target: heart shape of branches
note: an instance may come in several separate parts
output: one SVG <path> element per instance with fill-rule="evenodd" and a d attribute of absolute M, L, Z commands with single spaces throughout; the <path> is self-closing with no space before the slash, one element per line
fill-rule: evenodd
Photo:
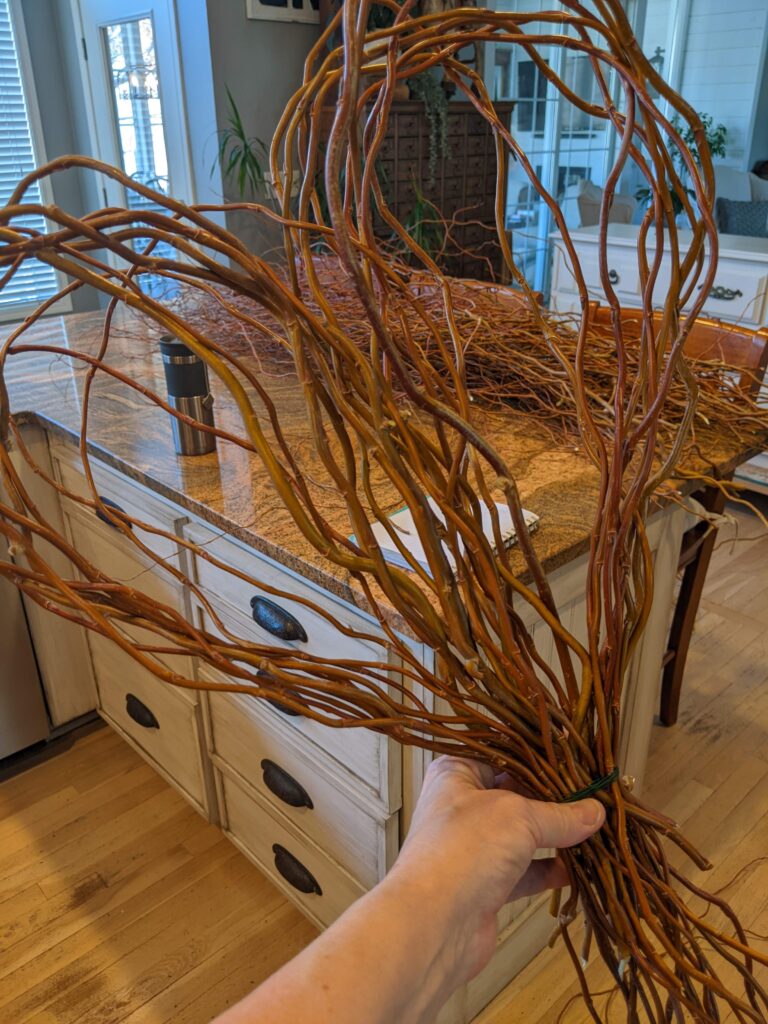
<path fill-rule="evenodd" d="M 0 455 L 8 501 L 0 507 L 0 528 L 26 560 L 0 567 L 32 600 L 111 639 L 168 684 L 226 690 L 274 699 L 334 728 L 367 727 L 429 750 L 481 758 L 511 776 L 521 793 L 558 802 L 596 788 L 607 809 L 607 824 L 595 838 L 564 854 L 572 885 L 556 919 L 593 1019 L 599 1021 L 569 929 L 581 906 L 599 950 L 627 1002 L 627 1019 L 719 1021 L 725 1008 L 739 1021 L 764 1021 L 768 997 L 751 970 L 768 957 L 749 948 L 743 928 L 722 899 L 705 894 L 669 863 L 663 840 L 679 845 L 700 868 L 707 865 L 668 819 L 643 805 L 622 781 L 618 759 L 623 688 L 652 603 L 652 561 L 645 527 L 655 496 L 677 469 L 694 420 L 698 383 L 682 347 L 714 279 L 717 237 L 712 217 L 713 172 L 699 119 L 644 58 L 618 0 L 595 0 L 596 15 L 575 0 L 564 0 L 559 10 L 521 14 L 464 7 L 420 17 L 391 0 L 392 26 L 368 32 L 369 0 L 348 0 L 308 55 L 303 82 L 280 119 L 269 159 L 279 207 L 236 204 L 281 232 L 286 257 L 281 270 L 257 255 L 210 216 L 214 208 L 186 206 L 86 157 L 63 157 L 24 179 L 0 216 L 0 263 L 3 285 L 29 260 L 41 260 L 69 278 L 68 291 L 91 285 L 111 298 L 97 355 L 26 340 L 52 299 L 9 336 L 1 354 Z M 163 398 L 107 361 L 114 311 L 122 304 L 173 334 L 203 359 L 240 409 L 242 434 L 212 428 L 219 438 L 255 454 L 302 535 L 333 571 L 352 582 L 379 623 L 390 652 L 379 661 L 344 661 L 235 637 L 181 569 L 169 570 L 206 605 L 219 631 L 203 630 L 174 610 L 90 564 L 45 518 L 26 489 L 11 450 L 32 461 L 11 410 L 5 377 L 9 360 L 25 352 L 52 352 L 76 363 L 83 380 L 80 446 L 92 494 L 87 499 L 49 481 L 72 500 L 96 509 L 149 557 L 154 553 L 130 526 L 143 524 L 102 504 L 93 480 L 88 455 L 88 404 L 95 376 L 109 372 L 167 410 Z M 523 516 L 517 482 L 508 462 L 478 424 L 467 367 L 472 350 L 465 319 L 456 315 L 463 286 L 446 277 L 390 213 L 376 167 L 396 84 L 436 67 L 491 126 L 497 150 L 496 222 L 505 264 L 523 293 L 531 330 L 547 360 L 526 361 L 521 379 L 552 387 L 599 479 L 586 580 L 585 643 L 565 628 Z M 570 103 L 616 132 L 619 145 L 605 188 L 600 221 L 600 278 L 614 319 L 602 352 L 611 367 L 609 391 L 596 396 L 590 375 L 590 297 L 563 215 L 508 126 L 500 121 L 481 79 L 458 59 L 462 48 L 485 41 L 520 46 L 542 74 Z M 141 286 L 150 274 L 204 296 L 227 318 L 279 346 L 290 359 L 303 394 L 316 457 L 345 512 L 348 531 L 330 521 L 313 497 L 312 482 L 281 428 L 280 412 L 252 363 L 213 339 L 177 301 L 162 302 Z M 551 212 L 574 272 L 583 312 L 567 345 L 517 270 L 504 224 L 504 180 L 507 155 L 512 153 Z M 627 338 L 606 262 L 608 213 L 620 176 L 633 161 L 653 195 L 639 230 L 638 262 L 642 301 L 640 337 Z M 108 175 L 146 201 L 140 209 L 106 209 L 78 219 L 27 198 L 36 181 L 75 166 Z M 541 54 L 551 46 L 588 59 L 602 100 L 598 105 L 575 94 Z M 404 547 L 380 498 L 382 481 L 411 510 L 428 562 L 426 569 Z M 217 683 L 179 676 L 159 656 L 166 653 L 192 654 L 227 676 Z M 393 610 L 436 656 L 435 670 L 425 667 L 392 623 Z M 515 526 L 523 573 L 504 543 L 495 503 L 503 501 Z M 702 896 L 724 912 L 729 928 L 718 928 L 688 907 L 689 895 Z M 356 303 L 354 331 L 330 292 L 328 266 Z M 409 568 L 387 562 L 371 524 L 385 528 Z M 692 233 L 690 245 L 680 246 L 669 184 L 679 198 Z M 397 237 L 409 266 L 383 247 L 375 221 Z M 670 122 L 674 113 L 699 142 L 696 160 Z M 662 274 L 667 274 L 661 317 L 654 318 L 651 295 Z M 53 570 L 41 541 L 65 556 L 71 573 Z M 51 226 L 43 235 L 25 226 L 24 216 L 43 213 Z M 681 182 L 666 139 L 678 148 L 689 179 Z M 554 665 L 543 659 L 541 635 L 553 641 Z M 345 633 L 352 631 L 319 605 L 313 608 Z M 492 517 L 492 541 L 482 529 L 483 510 Z M 203 559 L 216 562 L 213 554 L 182 540 Z M 141 627 L 145 641 L 130 638 L 128 626 Z M 506 360 L 515 341 L 501 338 Z M 327 48 L 340 29 L 343 45 Z"/>

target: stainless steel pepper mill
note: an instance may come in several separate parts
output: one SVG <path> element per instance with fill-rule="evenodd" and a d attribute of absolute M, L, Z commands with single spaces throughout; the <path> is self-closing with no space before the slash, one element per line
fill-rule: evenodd
<path fill-rule="evenodd" d="M 213 397 L 210 393 L 207 368 L 204 362 L 184 344 L 172 335 L 165 335 L 160 338 L 160 344 L 170 405 L 178 411 L 207 426 L 214 426 Z M 193 456 L 206 454 L 216 450 L 216 437 L 172 416 L 171 420 L 175 449 L 179 455 Z"/>

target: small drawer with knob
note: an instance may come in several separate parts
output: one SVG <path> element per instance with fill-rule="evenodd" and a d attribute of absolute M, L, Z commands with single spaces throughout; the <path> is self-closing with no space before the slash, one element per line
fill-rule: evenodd
<path fill-rule="evenodd" d="M 768 294 L 768 277 L 765 266 L 743 264 L 725 260 L 720 257 L 714 282 L 708 293 L 703 306 L 702 314 L 710 317 L 736 320 L 752 328 L 762 325 L 765 321 L 766 298 Z"/>
<path fill-rule="evenodd" d="M 217 771 L 217 782 L 222 810 L 222 825 L 229 838 L 312 920 L 321 927 L 328 926 L 356 900 L 363 895 L 367 889 L 321 848 L 298 830 L 243 781 L 234 779 L 227 771 Z"/>
<path fill-rule="evenodd" d="M 155 561 L 128 542 L 105 533 L 108 528 L 94 528 L 93 522 L 78 509 L 70 507 L 63 516 L 69 537 L 75 550 L 95 568 L 114 581 L 136 589 L 154 600 L 178 610 L 184 610 L 184 598 L 182 584 L 169 568 L 179 569 L 179 557 Z"/>
<path fill-rule="evenodd" d="M 612 290 L 618 295 L 630 295 L 635 296 L 639 293 L 640 281 L 637 257 L 633 251 L 615 247 L 608 252 L 607 269 L 601 267 L 597 249 L 579 253 L 582 271 L 586 286 L 592 297 L 604 303 L 606 291 Z M 602 273 L 604 269 L 609 288 L 605 288 Z"/>
<path fill-rule="evenodd" d="M 385 875 L 396 857 L 398 837 L 398 815 L 364 805 L 353 780 L 327 757 L 310 747 L 287 725 L 270 715 L 258 715 L 252 698 L 237 694 L 211 694 L 209 698 L 211 751 L 215 764 L 246 781 L 270 806 L 343 866 L 364 885 L 372 886 Z"/>
<path fill-rule="evenodd" d="M 208 816 L 206 773 L 199 706 L 172 686 L 157 679 L 116 644 L 96 634 L 90 634 L 89 640 L 99 696 L 99 711 L 106 720 L 143 753 L 150 762 L 204 815 Z"/>

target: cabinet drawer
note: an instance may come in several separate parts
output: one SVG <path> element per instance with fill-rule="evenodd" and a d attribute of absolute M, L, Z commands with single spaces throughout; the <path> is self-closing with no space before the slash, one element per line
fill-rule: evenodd
<path fill-rule="evenodd" d="M 235 567 L 253 580 L 248 582 L 198 556 L 194 556 L 192 570 L 195 580 L 208 597 L 220 606 L 227 605 L 238 615 L 233 621 L 245 639 L 258 643 L 285 646 L 326 658 L 387 662 L 387 648 L 377 643 L 376 629 L 349 607 L 309 584 L 266 557 L 245 549 L 197 524 L 186 524 L 183 535 L 227 565 Z M 325 609 L 344 628 L 365 634 L 365 637 L 348 636 L 319 612 L 296 600 L 269 592 L 269 586 Z M 286 623 L 285 633 L 297 639 L 280 636 L 281 620 Z M 269 621 L 277 605 L 277 618 Z"/>
<path fill-rule="evenodd" d="M 273 731 L 282 727 L 295 737 L 295 745 L 301 748 L 310 764 L 317 748 L 329 755 L 335 765 L 349 777 L 349 786 L 359 793 L 361 802 L 373 803 L 387 813 L 397 810 L 401 806 L 402 792 L 400 771 L 401 755 L 395 742 L 382 735 L 363 728 L 335 728 L 322 725 L 306 717 L 280 711 L 266 701 L 244 696 L 228 706 L 228 718 L 239 718 L 239 728 L 246 732 L 257 731 L 265 726 Z M 225 677 L 206 665 L 200 672 L 201 678 L 224 683 Z M 249 779 L 253 769 L 243 770 L 239 755 L 230 749 L 229 756 L 238 759 L 234 767 Z"/>
<path fill-rule="evenodd" d="M 637 255 L 633 250 L 616 248 L 608 252 L 607 260 L 609 280 L 617 296 L 622 294 L 637 296 L 640 282 Z M 603 301 L 604 292 L 600 272 L 600 265 L 597 247 L 589 247 L 578 252 L 581 267 L 587 289 Z M 575 282 L 571 281 L 571 288 L 575 289 Z"/>
<path fill-rule="evenodd" d="M 370 887 L 383 877 L 396 856 L 398 837 L 398 816 L 380 813 L 378 820 L 355 801 L 346 779 L 307 743 L 300 745 L 296 734 L 265 715 L 254 714 L 254 699 L 243 695 L 211 694 L 209 702 L 212 752 L 218 759 L 248 782 L 266 802 L 343 866 L 366 887 Z"/>
<path fill-rule="evenodd" d="M 64 519 L 74 547 L 83 557 L 113 580 L 130 585 L 155 600 L 181 610 L 183 603 L 181 585 L 171 573 L 164 569 L 161 563 L 153 562 L 111 528 L 95 524 L 69 502 L 69 509 L 65 512 Z M 178 556 L 166 558 L 167 563 L 178 569 L 179 561 Z"/>
<path fill-rule="evenodd" d="M 736 320 L 747 325 L 757 326 L 762 324 L 768 279 L 764 267 L 758 267 L 721 261 L 718 268 L 714 284 L 703 306 L 702 314 L 706 316 Z"/>
<path fill-rule="evenodd" d="M 182 697 L 169 685 L 158 680 L 115 644 L 97 635 L 90 635 L 90 642 L 99 698 L 100 711 L 106 719 L 145 753 L 150 761 L 200 810 L 206 813 L 207 806 L 203 757 L 197 705 Z"/>
<path fill-rule="evenodd" d="M 250 857 L 264 873 L 296 903 L 310 919 L 321 926 L 329 925 L 357 899 L 364 894 L 365 889 L 340 866 L 299 833 L 284 819 L 275 815 L 273 809 L 256 794 L 238 784 L 225 773 L 217 773 L 224 814 L 223 821 L 224 831 L 246 855 Z"/>
<path fill-rule="evenodd" d="M 156 498 L 143 487 L 92 458 L 90 464 L 98 494 L 137 520 L 173 534 L 176 524 L 185 518 L 178 510 Z M 82 469 L 79 453 L 66 446 L 54 445 L 53 458 L 55 470 L 61 484 L 71 493 L 93 501 L 93 496 Z M 133 550 L 138 550 L 119 528 L 101 520 L 93 509 L 62 497 L 62 504 L 66 512 L 74 511 L 83 517 L 96 531 Z M 161 558 L 178 558 L 178 546 L 174 540 L 134 527 L 133 534 Z"/>

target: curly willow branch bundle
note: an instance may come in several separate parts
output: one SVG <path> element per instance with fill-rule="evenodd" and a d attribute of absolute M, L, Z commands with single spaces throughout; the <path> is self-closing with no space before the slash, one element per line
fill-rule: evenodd
<path fill-rule="evenodd" d="M 596 15 L 575 0 L 564 0 L 559 10 L 528 15 L 467 8 L 412 18 L 413 0 L 393 7 L 393 26 L 368 33 L 369 0 L 349 0 L 309 54 L 302 83 L 280 121 L 270 154 L 280 210 L 246 205 L 249 214 L 282 233 L 286 264 L 278 271 L 210 217 L 213 207 L 190 207 L 144 187 L 118 171 L 82 157 L 62 158 L 24 178 L 0 216 L 0 283 L 6 283 L 30 260 L 40 260 L 69 278 L 68 292 L 89 284 L 111 299 L 97 355 L 45 344 L 31 330 L 53 299 L 9 336 L 1 354 L 0 457 L 8 502 L 0 508 L 0 528 L 25 561 L 0 567 L 31 600 L 114 641 L 166 683 L 271 697 L 330 727 L 364 726 L 429 750 L 478 757 L 509 773 L 522 792 L 546 800 L 563 800 L 616 771 L 623 686 L 652 602 L 652 564 L 645 526 L 653 496 L 672 477 L 691 441 L 700 378 L 682 355 L 686 338 L 713 281 L 717 239 L 712 217 L 713 173 L 700 122 L 642 55 L 618 0 L 595 0 Z M 352 661 L 250 642 L 233 634 L 184 572 L 163 563 L 207 608 L 218 631 L 204 630 L 140 589 L 111 579 L 77 552 L 37 508 L 17 469 L 18 459 L 33 461 L 10 410 L 6 375 L 14 357 L 46 351 L 73 361 L 83 378 L 80 449 L 92 494 L 83 498 L 48 480 L 70 499 L 97 510 L 154 561 L 150 540 L 163 532 L 104 506 L 96 490 L 88 459 L 89 408 L 95 376 L 109 373 L 165 409 L 153 388 L 108 364 L 116 307 L 124 306 L 180 339 L 202 358 L 239 409 L 243 432 L 217 431 L 220 441 L 254 453 L 303 537 L 336 573 L 351 580 L 380 624 L 390 651 L 381 661 Z M 768 957 L 749 948 L 741 924 L 721 898 L 708 896 L 671 865 L 661 839 L 671 840 L 701 868 L 708 865 L 667 819 L 642 805 L 619 777 L 601 794 L 608 822 L 596 838 L 564 854 L 573 885 L 557 919 L 593 1019 L 600 1020 L 568 930 L 580 906 L 627 1005 L 627 1019 L 720 1021 L 729 1011 L 737 1021 L 764 1021 L 768 998 L 752 971 Z M 396 84 L 437 66 L 490 125 L 497 149 L 497 236 L 509 273 L 527 296 L 518 350 L 514 325 L 494 342 L 493 295 L 474 292 L 468 315 L 466 288 L 445 277 L 390 213 L 375 169 Z M 561 212 L 508 127 L 499 120 L 481 80 L 457 58 L 463 46 L 489 41 L 519 46 L 567 100 L 615 132 L 619 143 L 602 202 L 600 277 L 614 320 L 596 347 L 586 283 Z M 589 551 L 583 643 L 564 626 L 524 520 L 516 480 L 508 462 L 478 423 L 477 407 L 487 398 L 512 398 L 575 433 L 600 482 Z M 504 230 L 503 171 L 511 152 L 547 204 L 574 271 L 584 313 L 566 331 L 539 308 L 517 268 Z M 303 396 L 316 461 L 344 511 L 343 530 L 324 513 L 303 459 L 294 451 L 254 360 L 237 354 L 193 315 L 197 295 L 250 338 L 288 354 Z M 608 211 L 619 177 L 633 160 L 654 195 L 639 230 L 640 332 L 626 338 L 606 259 Z M 144 200 L 141 209 L 105 209 L 79 219 L 26 199 L 34 182 L 75 166 L 110 176 Z M 541 55 L 542 47 L 560 47 L 589 59 L 602 101 L 596 105 L 574 94 Z M 412 509 L 430 571 L 412 559 L 388 524 L 383 492 Z M 166 666 L 168 653 L 191 654 L 222 672 L 220 684 L 184 677 Z M 391 623 L 393 610 L 436 655 L 439 674 L 426 669 Z M 519 538 L 518 570 L 503 543 L 494 500 L 506 502 Z M 182 288 L 186 300 L 163 303 L 141 287 L 150 273 Z M 658 94 L 697 138 L 698 161 L 651 97 Z M 387 528 L 411 571 L 387 563 L 370 524 Z M 680 246 L 670 192 L 678 192 L 692 232 L 691 244 Z M 667 284 L 661 315 L 653 317 L 651 300 L 664 255 Z M 666 147 L 669 137 L 683 155 L 693 196 L 691 201 Z M 692 895 L 720 910 L 724 925 L 692 912 Z M 70 574 L 54 571 L 43 555 L 51 546 L 68 560 Z M 50 225 L 44 235 L 23 226 L 42 212 Z M 499 365 L 512 391 L 487 386 Z M 482 508 L 490 510 L 495 546 L 482 531 Z M 401 240 L 383 247 L 373 222 Z M 766 424 L 753 409 L 748 416 L 755 437 Z M 540 651 L 551 640 L 556 664 L 548 665 Z M 302 599 L 347 635 L 354 631 Z M 214 554 L 181 540 L 200 557 L 216 563 Z M 286 186 L 299 171 L 299 197 Z M 408 266 L 386 253 L 408 251 Z M 327 49 L 340 28 L 344 45 Z M 314 188 L 322 170 L 324 203 Z"/>

